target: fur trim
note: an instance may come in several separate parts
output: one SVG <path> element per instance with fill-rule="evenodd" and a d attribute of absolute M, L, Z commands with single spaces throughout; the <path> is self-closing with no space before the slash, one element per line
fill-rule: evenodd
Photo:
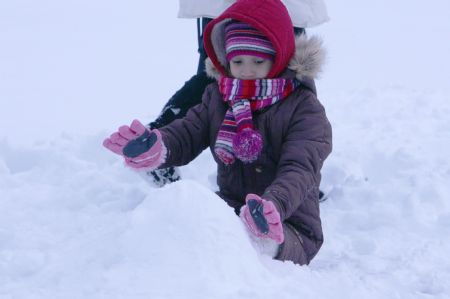
<path fill-rule="evenodd" d="M 205 59 L 205 69 L 206 73 L 210 78 L 215 79 L 218 81 L 219 81 L 221 75 L 220 73 L 214 65 L 209 57 Z"/>
<path fill-rule="evenodd" d="M 315 36 L 309 38 L 303 34 L 296 38 L 295 44 L 296 46 L 296 50 L 294 55 L 291 59 L 289 63 L 288 68 L 292 70 L 296 73 L 296 78 L 301 81 L 306 77 L 312 79 L 316 79 L 321 71 L 324 63 L 326 54 L 324 49 L 322 46 L 322 40 Z"/>
<path fill-rule="evenodd" d="M 309 37 L 303 34 L 296 37 L 295 43 L 296 49 L 294 54 L 289 63 L 288 68 L 292 70 L 296 73 L 296 78 L 301 81 L 306 78 L 316 79 L 322 70 L 322 67 L 325 61 L 326 53 L 321 39 L 315 36 Z M 219 80 L 221 74 L 215 67 L 210 59 L 208 57 L 205 61 L 206 74 L 213 79 Z"/>

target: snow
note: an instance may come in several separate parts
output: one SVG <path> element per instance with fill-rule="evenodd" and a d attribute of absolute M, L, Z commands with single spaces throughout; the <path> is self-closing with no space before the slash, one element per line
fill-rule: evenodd
<path fill-rule="evenodd" d="M 242 225 L 231 209 L 215 195 L 215 167 L 208 150 L 182 170 L 183 181 L 156 190 L 101 146 L 102 139 L 117 127 L 134 119 L 150 120 L 156 116 L 167 98 L 194 72 L 196 64 L 194 21 L 176 19 L 177 6 L 173 1 L 156 6 L 140 1 L 125 4 L 114 1 L 29 1 L 0 2 L 0 212 L 0 298 L 340 298 L 450 298 L 450 238 L 450 185 L 450 161 L 447 154 L 450 143 L 450 91 L 445 84 L 450 76 L 449 41 L 444 36 L 450 32 L 449 3 L 435 0 L 430 6 L 407 1 L 363 3 L 351 1 L 344 6 L 333 1 L 327 1 L 331 21 L 313 31 L 323 36 L 329 53 L 328 63 L 318 84 L 319 96 L 333 125 L 334 149 L 323 170 L 322 188 L 330 198 L 320 206 L 326 242 L 317 256 L 307 268 L 274 261 L 253 249 Z M 182 50 L 184 59 L 177 59 L 175 71 L 163 67 Z M 167 30 L 160 30 L 162 20 L 171 20 Z"/>

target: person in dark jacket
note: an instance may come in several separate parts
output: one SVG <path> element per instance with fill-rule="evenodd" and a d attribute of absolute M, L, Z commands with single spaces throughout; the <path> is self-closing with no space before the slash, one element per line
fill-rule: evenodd
<path fill-rule="evenodd" d="M 123 156 L 127 165 L 135 169 L 150 170 L 187 164 L 209 146 L 217 165 L 218 194 L 240 216 L 257 246 L 276 259 L 291 261 L 301 265 L 309 263 L 321 247 L 323 240 L 319 208 L 319 186 L 321 178 L 320 171 L 332 148 L 331 126 L 326 116 L 324 108 L 318 100 L 314 80 L 321 67 L 324 55 L 319 39 L 302 35 L 295 37 L 291 20 L 284 5 L 278 0 L 238 0 L 223 13 L 208 24 L 204 34 L 204 43 L 207 54 L 206 69 L 208 75 L 216 80 L 206 88 L 201 103 L 188 111 L 186 116 L 158 129 L 149 130 L 135 119 L 130 126 L 123 126 L 104 141 L 104 146 L 115 153 Z"/>

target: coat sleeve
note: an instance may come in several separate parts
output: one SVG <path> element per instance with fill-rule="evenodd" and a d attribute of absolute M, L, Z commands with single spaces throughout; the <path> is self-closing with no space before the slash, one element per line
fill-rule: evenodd
<path fill-rule="evenodd" d="M 321 176 L 320 171 L 324 161 L 330 153 L 332 148 L 332 137 L 331 126 L 326 116 L 324 108 L 316 98 L 314 94 L 310 93 L 292 114 L 291 118 L 282 142 L 280 159 L 278 164 L 276 177 L 272 184 L 266 189 L 262 197 L 274 202 L 279 209 L 282 221 L 290 217 L 304 201 L 311 192 L 315 192 L 318 197 L 318 190 Z"/>
<path fill-rule="evenodd" d="M 198 156 L 202 151 L 208 147 L 209 143 L 209 116 L 210 92 L 207 87 L 202 97 L 202 102 L 189 110 L 184 118 L 178 119 L 166 126 L 159 129 L 162 135 L 163 142 L 167 149 L 167 156 L 165 162 L 159 168 L 164 168 L 172 166 L 177 166 L 186 165 Z"/>

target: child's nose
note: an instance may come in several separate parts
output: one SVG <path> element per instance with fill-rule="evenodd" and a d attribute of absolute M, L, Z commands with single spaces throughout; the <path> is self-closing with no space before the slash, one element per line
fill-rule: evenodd
<path fill-rule="evenodd" d="M 248 77 L 254 75 L 255 72 L 253 67 L 249 66 L 245 66 L 242 71 L 242 75 L 246 77 Z"/>

